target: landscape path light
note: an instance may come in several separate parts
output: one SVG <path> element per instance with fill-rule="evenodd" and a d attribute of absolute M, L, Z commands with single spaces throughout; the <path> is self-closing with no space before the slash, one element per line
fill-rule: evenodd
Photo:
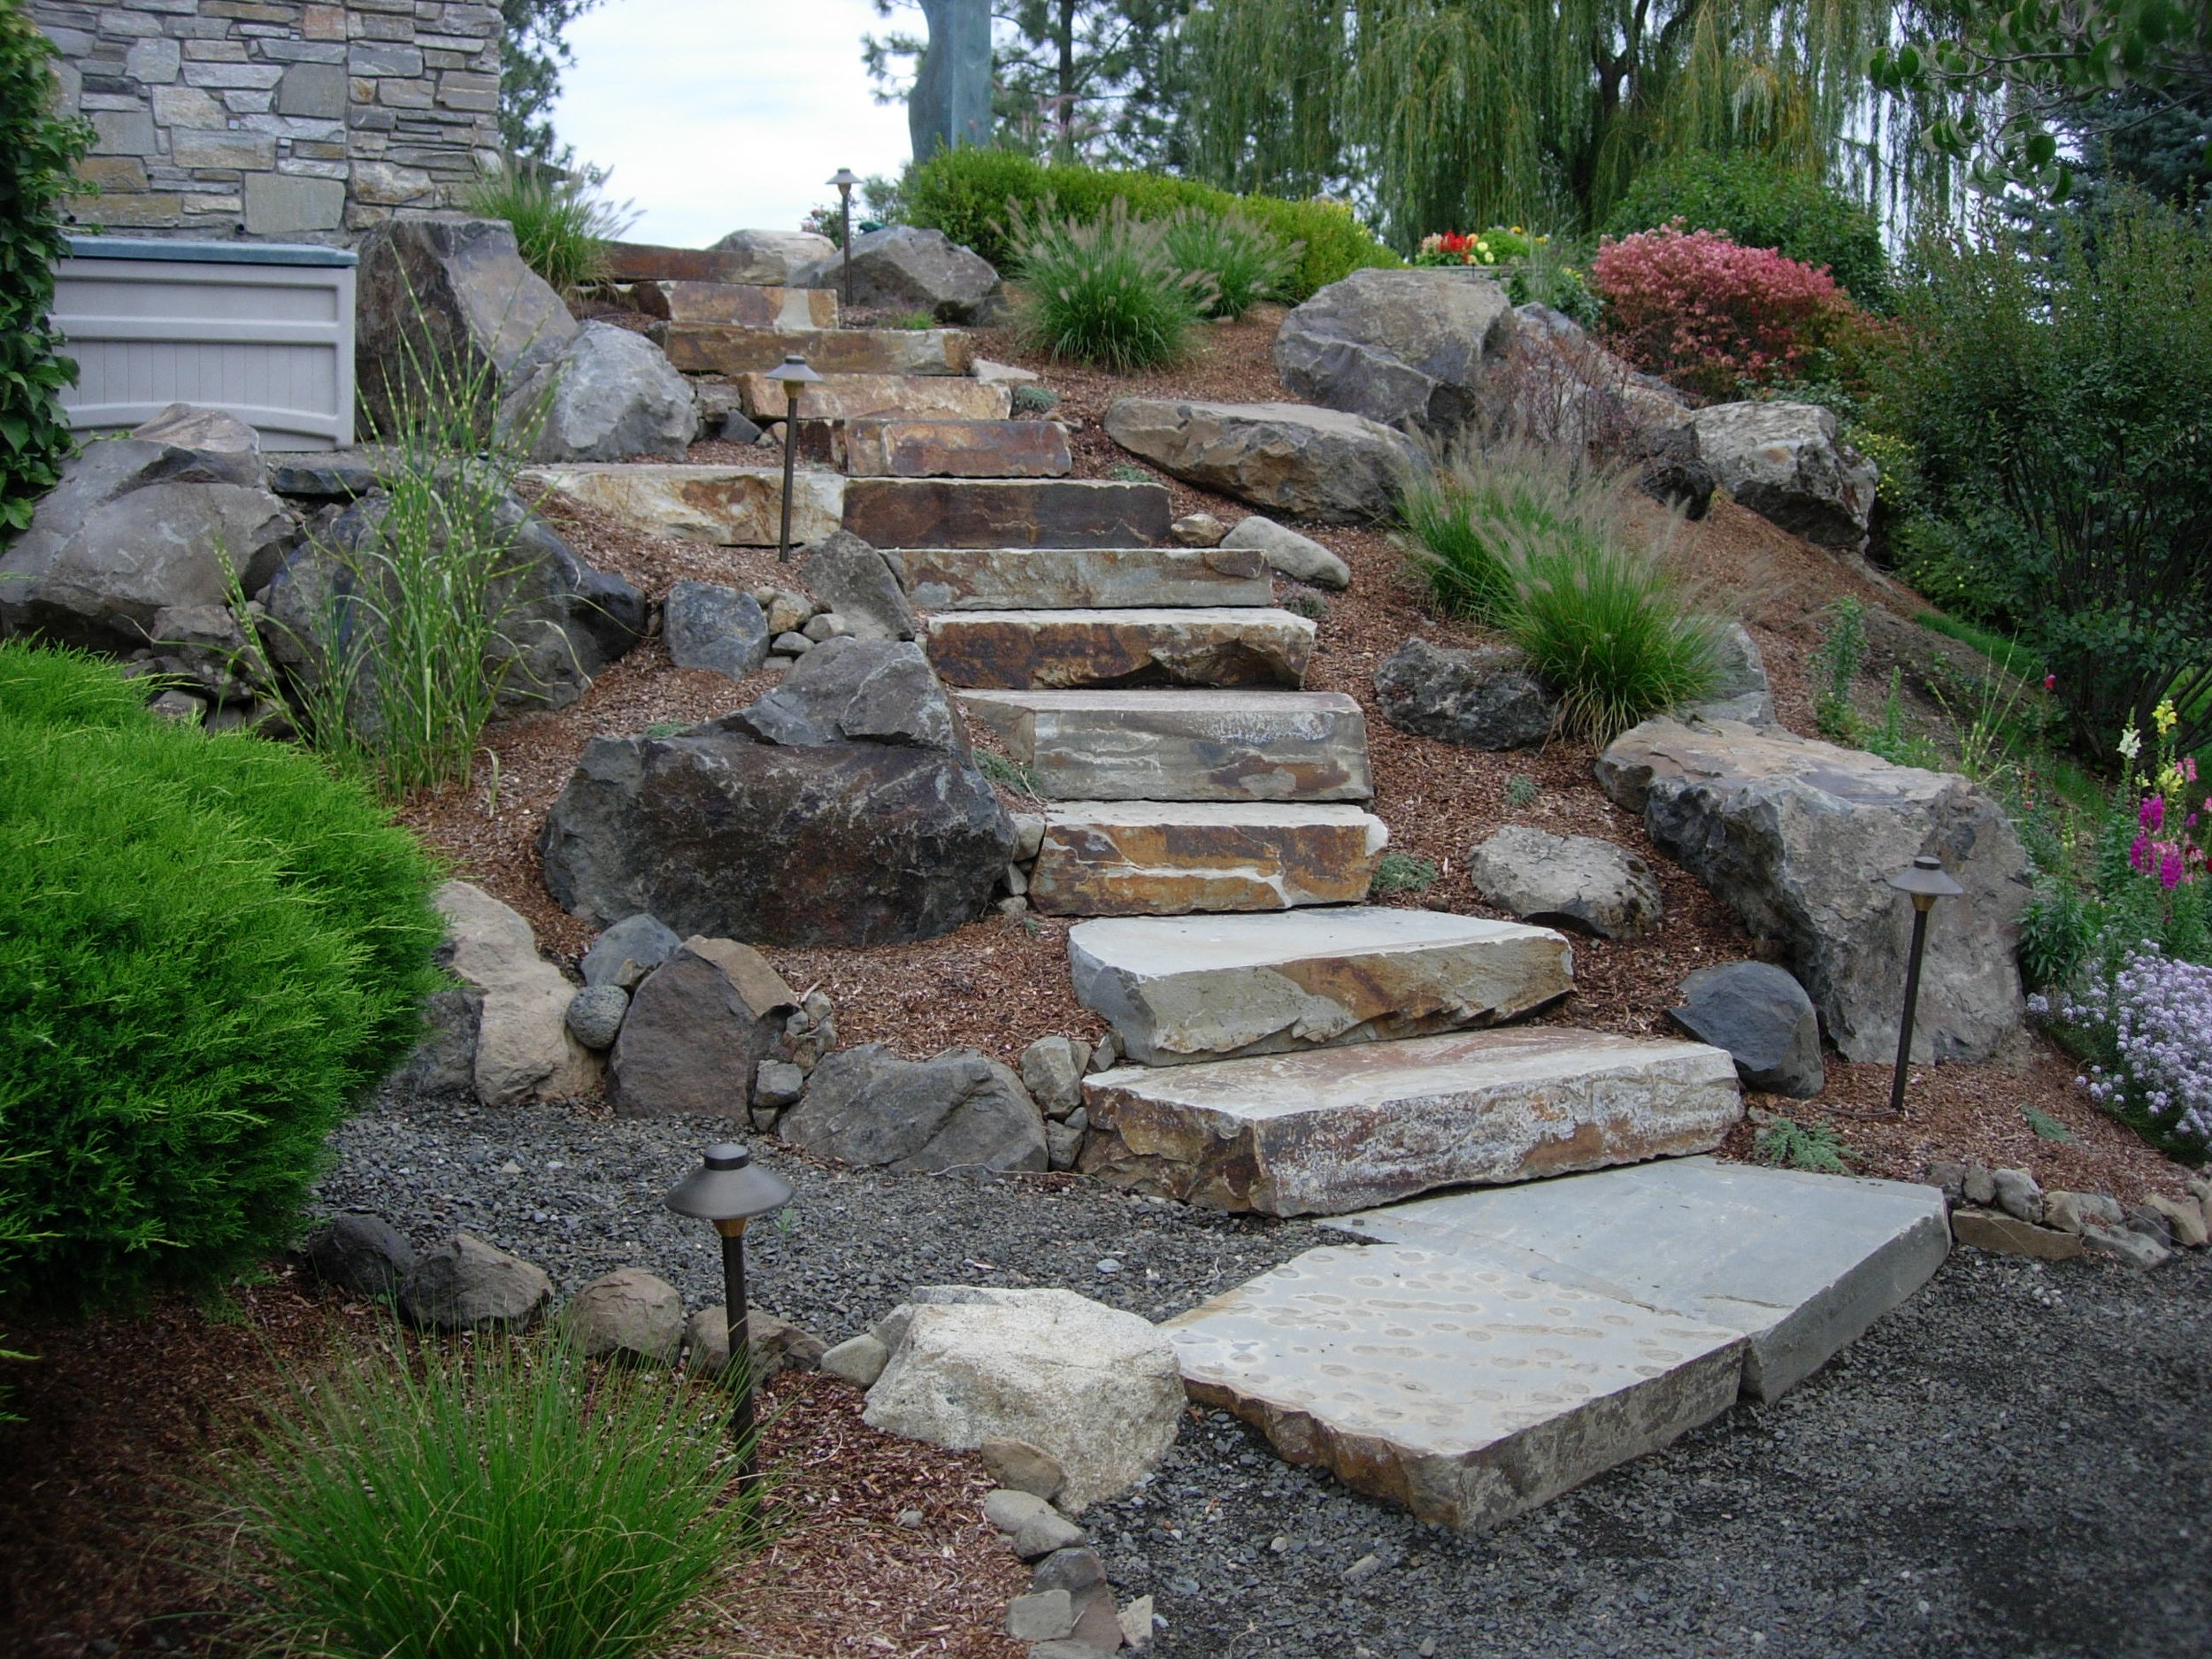
<path fill-rule="evenodd" d="M 786 404 L 782 479 L 782 494 L 779 561 L 787 564 L 790 559 L 794 484 L 799 400 L 803 385 L 820 382 L 823 377 L 810 368 L 799 354 L 787 354 L 780 365 L 767 375 L 783 386 Z"/>
<path fill-rule="evenodd" d="M 1901 1116 L 1929 915 L 1939 898 L 1962 896 L 1965 889 L 1943 870 L 1939 858 L 1925 854 L 1916 856 L 1911 866 L 1885 878 L 1886 884 L 1910 896 L 1915 910 L 1898 1048 L 1893 1071 L 1890 1106 L 1892 1116 Z"/>
<path fill-rule="evenodd" d="M 827 181 L 837 188 L 841 196 L 841 234 L 840 245 L 842 254 L 841 303 L 844 308 L 851 306 L 851 203 L 853 188 L 862 180 L 849 168 L 841 168 Z"/>
<path fill-rule="evenodd" d="M 733 1378 L 735 1398 L 729 1423 L 730 1435 L 740 1449 L 743 1474 L 749 1479 L 752 1465 L 755 1411 L 743 1246 L 745 1228 L 754 1218 L 780 1211 L 794 1198 L 794 1187 L 778 1174 L 756 1164 L 748 1148 L 736 1143 L 717 1143 L 705 1148 L 703 1164 L 667 1194 L 664 1202 L 672 1211 L 711 1222 L 721 1238 L 729 1363 L 739 1368 Z"/>

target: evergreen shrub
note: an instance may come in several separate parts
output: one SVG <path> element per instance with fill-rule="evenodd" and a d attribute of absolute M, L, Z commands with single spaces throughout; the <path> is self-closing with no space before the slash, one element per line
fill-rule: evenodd
<path fill-rule="evenodd" d="M 1168 246 L 1169 223 L 1134 220 L 1118 199 L 1090 223 L 1056 215 L 1049 198 L 1033 213 L 1015 210 L 1017 272 L 1022 280 L 1017 325 L 1027 342 L 1057 358 L 1072 359 L 1122 373 L 1173 362 L 1186 354 L 1194 327 L 1214 308 L 1216 291 L 1210 278 L 1182 269 Z"/>

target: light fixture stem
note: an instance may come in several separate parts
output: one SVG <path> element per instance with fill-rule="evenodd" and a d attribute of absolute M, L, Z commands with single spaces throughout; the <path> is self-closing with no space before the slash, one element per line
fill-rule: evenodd
<path fill-rule="evenodd" d="M 1916 904 L 1898 1049 L 1893 1071 L 1889 1110 L 1893 1116 L 1902 1117 L 1905 1087 L 1913 1035 L 1929 910 Z"/>
<path fill-rule="evenodd" d="M 787 380 L 785 384 L 787 398 L 785 426 L 779 562 L 788 564 L 791 553 L 791 534 L 798 405 L 800 388 L 798 382 Z"/>
<path fill-rule="evenodd" d="M 747 1485 L 756 1479 L 754 1397 L 742 1226 L 721 1233 L 729 1361 L 726 1374 L 734 1397 L 727 1430 L 738 1451 L 740 1480 Z"/>

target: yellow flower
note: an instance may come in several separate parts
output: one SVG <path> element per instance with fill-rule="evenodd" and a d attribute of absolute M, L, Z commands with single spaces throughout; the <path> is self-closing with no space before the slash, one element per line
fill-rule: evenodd
<path fill-rule="evenodd" d="M 2158 732 L 2162 736 L 2170 733 L 2177 723 L 2177 713 L 2172 702 L 2170 698 L 2162 702 L 2154 710 L 2154 718 Z"/>
<path fill-rule="evenodd" d="M 2186 780 L 2177 764 L 2170 764 L 2159 773 L 2157 781 L 2160 793 L 2170 796 L 2177 796 L 2181 792 Z"/>
<path fill-rule="evenodd" d="M 1525 234 L 1522 227 L 1517 226 L 1510 227 L 1510 234 L 1518 235 Z"/>

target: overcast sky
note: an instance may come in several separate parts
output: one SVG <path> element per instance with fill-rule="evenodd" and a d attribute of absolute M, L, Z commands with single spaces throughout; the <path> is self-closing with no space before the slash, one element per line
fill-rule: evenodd
<path fill-rule="evenodd" d="M 633 201 L 642 215 L 629 234 L 633 239 L 680 246 L 703 246 L 734 228 L 795 228 L 809 208 L 837 197 L 825 181 L 841 165 L 862 174 L 896 173 L 909 157 L 904 105 L 875 106 L 858 53 L 861 35 L 882 27 L 867 0 L 603 0 L 566 31 L 576 61 L 565 73 L 555 127 L 581 160 L 612 169 L 610 196 Z M 921 32 L 921 14 L 914 10 L 887 26 Z"/>

